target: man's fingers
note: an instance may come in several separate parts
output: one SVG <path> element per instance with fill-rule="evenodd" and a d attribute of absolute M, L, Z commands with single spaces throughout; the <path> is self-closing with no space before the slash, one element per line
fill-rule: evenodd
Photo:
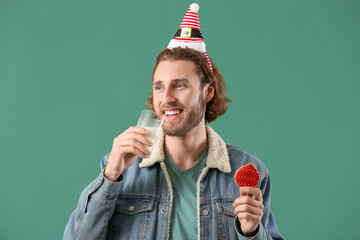
<path fill-rule="evenodd" d="M 129 139 L 136 139 L 137 141 L 142 143 L 148 146 L 152 146 L 154 144 L 145 136 L 150 133 L 150 131 L 144 128 L 138 127 L 131 127 L 114 139 L 114 143 L 119 143 L 120 145 L 122 141 Z"/>
<path fill-rule="evenodd" d="M 147 158 L 150 154 L 150 151 L 146 149 L 146 151 L 144 152 L 136 147 L 132 145 L 127 145 L 129 146 L 123 146 L 124 152 L 129 153 L 136 155 L 137 155 L 143 158 Z"/>
<path fill-rule="evenodd" d="M 128 134 L 121 136 L 120 135 L 118 140 L 120 143 L 127 140 L 132 139 L 133 139 L 143 144 L 148 146 L 152 146 L 154 144 L 145 136 L 147 135 L 143 135 L 136 133 L 128 133 Z"/>
<path fill-rule="evenodd" d="M 151 152 L 149 150 L 146 145 L 143 144 L 135 139 L 125 139 L 127 140 L 123 140 L 119 145 L 119 147 L 124 147 L 131 146 L 129 147 L 133 146 L 144 153 L 148 155 L 150 155 Z"/>
<path fill-rule="evenodd" d="M 137 133 L 139 134 L 146 135 L 150 133 L 150 131 L 146 129 L 145 128 L 132 126 L 133 127 L 130 127 L 125 131 L 121 135 L 129 133 Z"/>
<path fill-rule="evenodd" d="M 247 212 L 242 212 L 238 214 L 237 213 L 238 218 L 240 221 L 243 220 L 252 221 L 258 223 L 261 221 L 262 215 L 257 215 Z"/>
<path fill-rule="evenodd" d="M 233 206 L 236 207 L 239 205 L 249 205 L 254 207 L 263 209 L 263 206 L 262 201 L 259 201 L 254 198 L 255 197 L 246 196 L 242 196 L 234 200 Z"/>
<path fill-rule="evenodd" d="M 260 222 L 263 215 L 263 202 L 261 190 L 257 188 L 247 187 L 240 187 L 240 194 L 241 196 L 234 201 L 233 206 L 235 207 L 234 212 L 238 217 L 241 224 L 242 231 L 245 232 L 245 231 L 252 232 L 257 228 Z"/>
<path fill-rule="evenodd" d="M 254 215 L 258 215 L 262 216 L 263 212 L 261 208 L 255 207 L 250 205 L 246 205 L 247 204 L 243 205 L 239 205 L 235 208 L 234 212 L 237 216 L 240 213 L 246 212 L 250 213 Z"/>
<path fill-rule="evenodd" d="M 240 196 L 246 196 L 250 194 L 253 195 L 254 198 L 259 201 L 262 201 L 262 193 L 260 189 L 259 188 L 249 187 L 240 187 Z"/>

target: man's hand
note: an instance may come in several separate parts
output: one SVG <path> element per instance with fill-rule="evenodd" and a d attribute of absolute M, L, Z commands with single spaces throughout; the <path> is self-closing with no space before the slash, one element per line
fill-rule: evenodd
<path fill-rule="evenodd" d="M 259 188 L 247 187 L 240 187 L 240 197 L 235 200 L 233 204 L 235 208 L 234 213 L 237 215 L 241 225 L 241 229 L 244 234 L 244 236 L 249 237 L 256 235 L 261 219 L 263 215 L 263 200 L 261 191 Z M 254 195 L 250 197 L 249 194 Z"/>
<path fill-rule="evenodd" d="M 150 133 L 148 130 L 140 127 L 131 127 L 114 139 L 112 148 L 106 168 L 104 174 L 107 179 L 111 181 L 117 181 L 121 174 L 125 170 L 133 164 L 135 160 L 137 155 L 145 158 L 150 155 L 150 151 L 146 148 L 152 146 L 152 142 L 145 136 Z"/>

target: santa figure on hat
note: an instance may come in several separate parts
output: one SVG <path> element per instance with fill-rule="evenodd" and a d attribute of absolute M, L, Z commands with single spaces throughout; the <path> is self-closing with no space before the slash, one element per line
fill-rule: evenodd
<path fill-rule="evenodd" d="M 207 60 L 210 70 L 213 71 L 212 64 L 210 59 L 206 53 L 206 45 L 202 36 L 201 31 L 199 18 L 198 16 L 199 6 L 196 2 L 190 5 L 190 7 L 185 15 L 181 24 L 173 39 L 172 38 L 167 48 L 171 49 L 178 47 L 186 48 L 186 47 L 194 49 L 199 51 L 203 53 Z"/>

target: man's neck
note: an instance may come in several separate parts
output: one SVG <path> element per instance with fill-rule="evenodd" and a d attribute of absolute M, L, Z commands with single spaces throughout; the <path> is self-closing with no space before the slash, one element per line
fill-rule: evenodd
<path fill-rule="evenodd" d="M 185 170 L 192 168 L 199 160 L 207 145 L 207 137 L 205 123 L 202 121 L 199 125 L 195 127 L 184 136 L 176 136 L 174 137 L 165 135 L 165 149 L 173 161 L 180 169 Z"/>

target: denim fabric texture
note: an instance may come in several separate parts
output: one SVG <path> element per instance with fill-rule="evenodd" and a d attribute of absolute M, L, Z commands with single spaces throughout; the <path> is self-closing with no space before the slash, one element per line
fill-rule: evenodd
<path fill-rule="evenodd" d="M 109 153 L 101 161 L 101 172 L 97 178 L 85 188 L 81 194 L 77 207 L 71 215 L 62 239 L 117 239 L 168 239 L 173 198 L 171 182 L 163 158 L 163 141 L 158 141 L 160 146 L 154 149 L 155 160 L 137 158 L 134 164 L 129 167 L 123 174 L 119 182 L 111 182 L 104 177 L 103 172 L 108 160 Z M 225 144 L 218 134 L 208 126 L 207 129 L 209 150 L 206 165 L 201 174 L 197 183 L 198 214 L 198 239 L 284 239 L 279 232 L 274 218 L 270 209 L 271 187 L 269 175 L 265 165 L 258 159 L 245 151 L 231 145 Z M 250 162 L 258 169 L 261 178 L 257 187 L 261 189 L 263 195 L 264 213 L 257 235 L 251 238 L 247 238 L 242 235 L 240 228 L 240 223 L 236 217 L 233 205 L 234 200 L 240 196 L 239 189 L 234 180 L 235 171 L 240 167 Z M 215 157 L 220 153 L 224 156 L 219 165 Z"/>

